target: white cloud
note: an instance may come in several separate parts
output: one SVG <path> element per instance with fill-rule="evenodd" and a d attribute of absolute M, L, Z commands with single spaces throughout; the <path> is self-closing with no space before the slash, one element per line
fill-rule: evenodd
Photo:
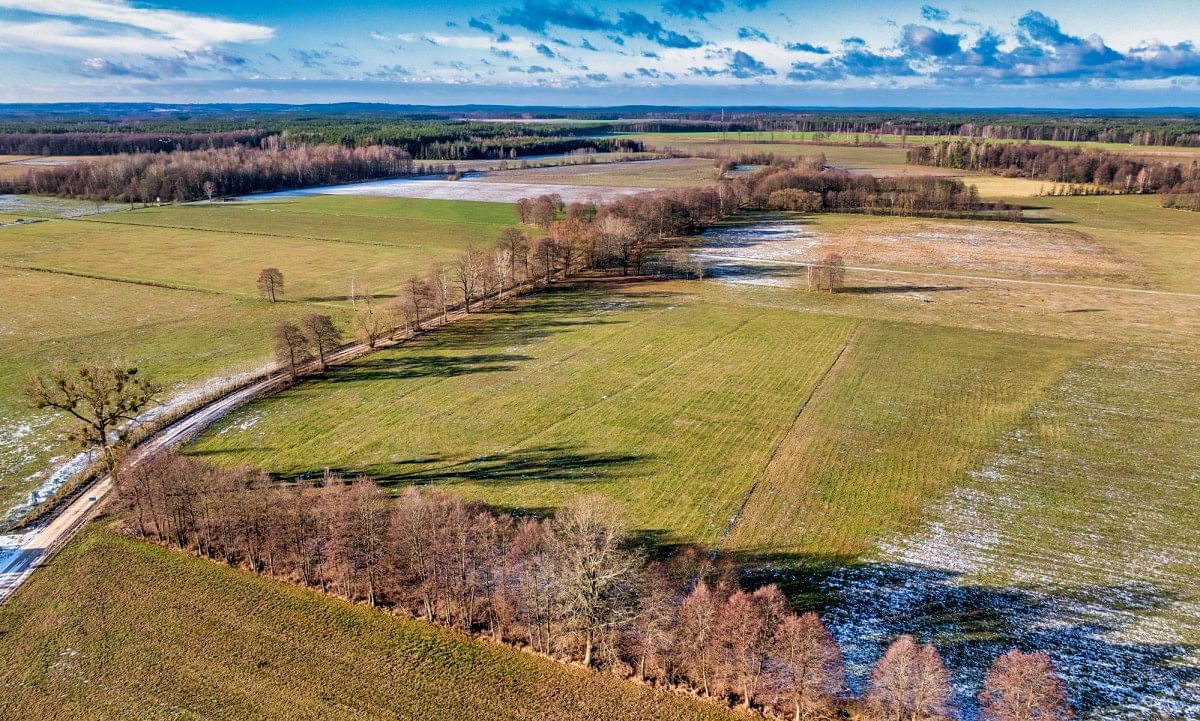
<path fill-rule="evenodd" d="M 169 56 L 206 51 L 223 44 L 264 41 L 274 36 L 274 30 L 269 27 L 170 10 L 136 7 L 123 0 L 0 0 L 0 10 L 18 11 L 45 18 L 31 21 L 0 21 L 0 46 L 36 51 L 71 50 L 112 54 Z"/>

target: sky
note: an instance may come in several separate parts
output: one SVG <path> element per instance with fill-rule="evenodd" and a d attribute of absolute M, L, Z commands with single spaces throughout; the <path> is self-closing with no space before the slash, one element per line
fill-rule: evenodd
<path fill-rule="evenodd" d="M 0 102 L 144 101 L 151 102 L 361 102 L 597 106 L 628 104 L 731 106 L 1070 107 L 1083 108 L 1200 107 L 1200 3 L 1195 0 L 1052 2 L 989 0 L 926 3 L 871 0 L 804 2 L 797 0 L 499 0 L 493 2 L 377 0 L 146 0 L 0 0 Z"/>

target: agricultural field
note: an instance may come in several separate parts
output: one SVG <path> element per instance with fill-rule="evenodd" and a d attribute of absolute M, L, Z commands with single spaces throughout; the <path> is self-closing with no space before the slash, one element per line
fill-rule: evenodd
<path fill-rule="evenodd" d="M 74 541 L 9 602 L 0 607 L 0 657 L 26 661 L 0 665 L 0 717 L 36 721 L 70 718 L 206 719 L 236 721 L 279 719 L 344 720 L 570 719 L 708 721 L 744 718 L 715 705 L 566 665 L 419 622 L 408 620 L 127 538 L 96 525 Z"/>
<path fill-rule="evenodd" d="M 946 652 L 966 706 L 986 660 L 1016 642 L 1046 648 L 1073 666 L 1068 675 L 1084 718 L 1122 718 L 1149 708 L 1194 712 L 1200 702 L 1196 565 L 1170 550 L 1198 545 L 1187 511 L 1196 505 L 1194 409 L 1200 399 L 1200 292 L 1187 260 L 1199 231 L 1190 215 L 1160 208 L 1153 197 L 1046 198 L 1024 224 L 827 215 L 749 217 L 720 226 L 689 244 L 708 265 L 705 281 L 579 283 L 491 310 L 401 350 L 385 351 L 231 414 L 187 449 L 222 464 L 255 463 L 284 478 L 320 476 L 326 469 L 371 475 L 392 489 L 415 483 L 441 487 L 520 513 L 544 514 L 576 494 L 600 492 L 617 501 L 645 542 L 665 546 L 688 542 L 729 553 L 753 574 L 784 582 L 797 605 L 824 608 L 846 648 L 856 686 L 890 637 L 909 630 L 934 638 Z M 831 250 L 846 255 L 848 288 L 838 295 L 803 293 L 803 263 Z M 1120 687 L 1106 685 L 1110 667 L 1124 674 Z"/>
<path fill-rule="evenodd" d="M 49 459 L 63 458 L 69 449 L 54 440 L 60 429 L 47 417 L 24 408 L 20 391 L 27 377 L 53 360 L 115 354 L 135 363 L 177 393 L 194 390 L 207 381 L 260 368 L 268 361 L 271 327 L 279 320 L 318 310 L 348 324 L 352 291 L 386 300 L 409 274 L 426 271 L 433 262 L 448 260 L 466 246 L 490 244 L 516 220 L 510 205 L 375 198 L 314 197 L 284 201 L 161 207 L 109 213 L 80 220 L 55 220 L 0 228 L 0 274 L 7 292 L 5 309 L 0 312 L 0 344 L 5 360 L 0 372 L 0 507 L 5 512 L 47 478 Z M 285 274 L 285 302 L 272 304 L 257 297 L 254 282 L 260 268 L 278 266 Z"/>
<path fill-rule="evenodd" d="M 652 189 L 657 188 L 681 188 L 710 185 L 717 181 L 717 171 L 714 161 L 701 158 L 682 158 L 621 163 L 571 165 L 523 170 L 509 170 L 487 174 L 486 179 L 495 182 L 546 183 L 577 185 L 631 187 Z"/>

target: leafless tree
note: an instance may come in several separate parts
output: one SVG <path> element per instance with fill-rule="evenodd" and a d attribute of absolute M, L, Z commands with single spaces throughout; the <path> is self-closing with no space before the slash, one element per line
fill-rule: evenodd
<path fill-rule="evenodd" d="M 582 664 L 591 667 L 597 643 L 627 623 L 633 615 L 634 585 L 641 565 L 640 556 L 626 548 L 628 538 L 612 505 L 601 496 L 589 496 L 570 501 L 555 516 L 552 550 L 555 561 L 556 583 L 568 626 L 583 638 Z"/>
<path fill-rule="evenodd" d="M 518 228 L 507 228 L 501 233 L 500 246 L 508 252 L 510 267 L 507 276 L 510 282 L 515 286 L 518 282 L 519 273 L 523 272 L 525 278 L 529 279 L 529 243 L 525 235 Z"/>
<path fill-rule="evenodd" d="M 462 251 L 454 263 L 453 270 L 454 278 L 463 296 L 465 309 L 468 314 L 471 310 L 471 304 L 479 282 L 480 266 L 480 258 L 478 253 L 474 248 L 468 247 Z"/>
<path fill-rule="evenodd" d="M 364 301 L 355 312 L 354 323 L 361 339 L 367 343 L 369 348 L 374 348 L 376 344 L 387 332 L 388 324 L 384 313 L 378 309 L 369 290 L 363 294 Z"/>
<path fill-rule="evenodd" d="M 776 585 L 769 585 L 750 593 L 739 591 L 731 595 L 722 608 L 717 629 L 717 637 L 720 650 L 720 669 L 728 684 L 741 697 L 743 706 L 748 710 L 757 700 L 770 666 L 771 639 L 787 609 L 786 600 Z"/>
<path fill-rule="evenodd" d="M 953 715 L 952 694 L 948 673 L 933 645 L 918 645 L 911 636 L 903 635 L 894 641 L 872 671 L 866 702 L 886 721 L 932 721 L 949 718 Z"/>
<path fill-rule="evenodd" d="M 342 343 L 342 333 L 334 324 L 330 316 L 316 313 L 304 315 L 300 325 L 313 355 L 317 357 L 322 371 L 327 370 L 327 356 Z"/>
<path fill-rule="evenodd" d="M 54 409 L 67 413 L 79 423 L 68 436 L 84 449 L 97 449 L 110 475 L 116 479 L 120 453 L 127 445 L 139 413 L 150 405 L 161 391 L 160 386 L 141 375 L 137 368 L 114 360 L 107 363 L 86 363 L 72 369 L 57 363 L 45 372 L 31 376 L 26 388 L 26 398 L 34 409 Z"/>
<path fill-rule="evenodd" d="M 412 312 L 411 316 L 414 330 L 421 330 L 421 321 L 425 308 L 432 302 L 433 291 L 429 282 L 420 276 L 415 274 L 407 279 L 404 287 L 405 299 Z"/>
<path fill-rule="evenodd" d="M 985 675 L 982 690 L 979 696 L 981 716 L 986 721 L 1068 721 L 1075 716 L 1067 696 L 1065 688 L 1049 655 L 1044 652 L 1025 653 L 1014 649 L 996 659 Z"/>
<path fill-rule="evenodd" d="M 260 273 L 257 279 L 257 287 L 261 296 L 267 299 L 272 303 L 276 302 L 283 291 L 284 283 L 283 274 L 279 269 L 271 267 L 263 269 Z"/>
<path fill-rule="evenodd" d="M 450 269 L 444 264 L 436 264 L 430 271 L 430 276 L 434 300 L 441 307 L 443 323 L 448 322 L 448 309 L 452 301 L 452 282 Z"/>
<path fill-rule="evenodd" d="M 718 657 L 717 630 L 723 603 L 719 595 L 713 592 L 705 582 L 700 581 L 685 598 L 680 605 L 677 638 L 677 651 L 681 668 L 693 684 L 706 694 L 713 693 Z"/>
<path fill-rule="evenodd" d="M 838 697 L 846 689 L 845 672 L 841 651 L 827 629 L 815 613 L 808 612 L 802 615 L 787 614 L 774 632 L 771 654 L 777 668 L 780 706 L 792 711 L 795 721 L 827 713 L 832 710 Z"/>
<path fill-rule="evenodd" d="M 276 325 L 273 333 L 275 358 L 278 364 L 289 369 L 293 381 L 298 377 L 299 367 L 313 359 L 304 332 L 294 323 L 283 321 Z"/>

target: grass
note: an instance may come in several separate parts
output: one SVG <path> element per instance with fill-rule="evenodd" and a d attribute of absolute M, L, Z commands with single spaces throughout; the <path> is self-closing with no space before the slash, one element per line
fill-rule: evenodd
<path fill-rule="evenodd" d="M 107 719 L 316 720 L 422 719 L 630 719 L 731 719 L 739 717 L 711 704 L 571 667 L 418 622 L 399 618 L 130 539 L 94 524 L 0 609 L 0 717 L 33 721 L 69 718 Z"/>
<path fill-rule="evenodd" d="M 681 188 L 711 185 L 716 182 L 717 174 L 714 162 L 706 159 L 693 159 L 689 158 L 621 163 L 567 166 L 529 170 L 512 170 L 490 174 L 489 180 L 501 182 L 540 183 L 642 188 Z"/>
<path fill-rule="evenodd" d="M 351 288 L 384 296 L 396 290 L 407 275 L 425 271 L 434 261 L 451 259 L 462 247 L 491 243 L 516 220 L 511 205 L 380 198 L 314 197 L 285 202 L 178 206 L 117 212 L 86 220 L 55 220 L 0 229 L 0 274 L 5 290 L 0 319 L 0 464 L 0 509 L 6 510 L 36 485 L 48 460 L 72 450 L 55 440 L 63 428 L 22 405 L 21 388 L 27 376 L 56 359 L 119 356 L 138 364 L 152 377 L 176 390 L 212 377 L 254 369 L 266 362 L 270 349 L 270 330 L 276 321 L 319 309 L 348 324 Z M 259 268 L 277 266 L 285 272 L 285 303 L 271 304 L 258 298 L 254 284 Z"/>

